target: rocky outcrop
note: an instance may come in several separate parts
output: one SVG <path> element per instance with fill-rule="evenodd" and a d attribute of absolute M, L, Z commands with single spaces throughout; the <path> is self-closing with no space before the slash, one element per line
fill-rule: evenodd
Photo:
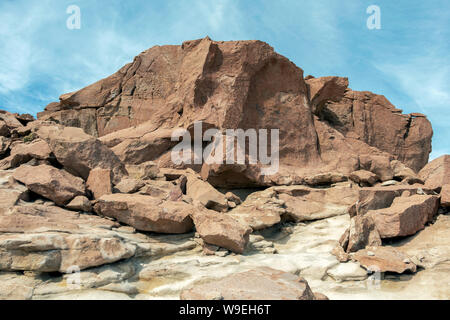
<path fill-rule="evenodd" d="M 171 138 L 172 131 L 182 128 L 192 132 L 194 121 L 202 121 L 204 130 L 215 128 L 223 132 L 227 129 L 279 129 L 279 145 L 280 171 L 269 176 L 262 175 L 262 163 L 242 165 L 201 165 L 194 168 L 213 185 L 222 187 L 262 185 L 284 185 L 288 181 L 302 183 L 308 176 L 330 172 L 346 175 L 361 169 L 371 171 L 383 181 L 392 179 L 393 173 L 384 163 L 398 159 L 417 172 L 426 164 L 431 147 L 432 129 L 425 116 L 418 114 L 404 115 L 384 97 L 367 92 L 356 92 L 348 88 L 348 78 L 331 77 L 303 79 L 303 71 L 268 45 L 259 41 L 218 42 L 205 39 L 184 42 L 181 46 L 157 46 L 143 52 L 116 73 L 79 91 L 62 95 L 59 103 L 52 103 L 38 117 L 42 120 L 49 120 L 68 126 L 76 126 L 101 139 L 124 163 L 137 164 L 150 160 L 158 162 L 161 167 L 177 167 L 170 161 L 170 152 L 176 143 Z"/>
<path fill-rule="evenodd" d="M 181 294 L 181 300 L 317 300 L 314 294 L 311 290 L 306 280 L 293 274 L 288 273 L 265 267 L 267 268 L 259 268 L 241 273 L 234 274 L 217 281 L 212 281 L 208 283 L 196 285 L 193 288 L 184 290 Z"/>

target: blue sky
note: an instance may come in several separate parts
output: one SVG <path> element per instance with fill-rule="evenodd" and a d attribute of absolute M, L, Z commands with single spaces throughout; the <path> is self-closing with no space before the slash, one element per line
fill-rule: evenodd
<path fill-rule="evenodd" d="M 365 90 L 385 95 L 392 103 L 405 112 L 420 112 L 426 114 L 433 124 L 434 132 L 432 158 L 450 153 L 450 3 L 446 0 L 381 0 L 377 1 L 305 0 L 106 0 L 39 0 L 0 0 L 0 108 L 8 111 L 34 114 L 42 110 L 49 102 L 57 101 L 60 94 L 79 89 L 113 73 L 142 51 L 155 45 L 179 44 L 185 40 L 201 38 L 208 35 L 214 40 L 232 40 L 259 39 L 267 42 L 309 74 L 316 76 L 336 75 L 349 77 L 351 89 Z M 369 5 L 378 5 L 381 10 L 381 30 L 369 30 L 365 22 L 370 15 L 365 12 Z M 65 11 L 70 4 L 81 8 L 81 30 L 70 30 L 65 26 L 69 15 Z"/>

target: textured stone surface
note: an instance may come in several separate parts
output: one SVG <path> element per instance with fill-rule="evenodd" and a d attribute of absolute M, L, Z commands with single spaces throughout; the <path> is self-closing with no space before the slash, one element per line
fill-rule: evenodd
<path fill-rule="evenodd" d="M 436 190 L 440 190 L 444 184 L 447 184 L 450 179 L 450 155 L 444 155 L 427 164 L 419 173 L 420 178 L 425 182 L 425 187 Z"/>
<path fill-rule="evenodd" d="M 192 220 L 190 216 L 195 210 L 193 206 L 181 201 L 164 201 L 158 198 L 145 195 L 133 194 L 111 194 L 100 197 L 94 207 L 94 209 L 98 214 L 114 218 L 141 231 L 152 231 L 160 233 L 185 233 L 190 231 L 193 226 Z"/>
<path fill-rule="evenodd" d="M 392 204 L 389 208 L 374 210 L 370 210 L 365 214 L 374 220 L 377 229 L 382 239 L 383 238 L 388 238 L 412 235 L 425 227 L 425 224 L 431 221 L 437 212 L 439 204 L 439 197 L 428 195 L 414 195 L 407 197 L 398 197 L 394 199 Z"/>
<path fill-rule="evenodd" d="M 63 205 L 66 204 L 75 197 L 85 194 L 85 182 L 80 178 L 74 176 L 64 170 L 60 170 L 48 165 L 40 165 L 35 167 L 24 165 L 16 170 L 13 175 L 13 178 L 25 184 L 28 189 L 44 197 L 53 201 L 59 205 Z"/>
<path fill-rule="evenodd" d="M 225 248 L 237 253 L 243 253 L 249 238 L 249 234 L 253 231 L 249 226 L 239 222 L 231 216 L 225 213 L 217 213 L 213 211 L 204 210 L 198 211 L 192 215 L 196 229 L 200 236 L 206 243 Z"/>
<path fill-rule="evenodd" d="M 245 272 L 232 275 L 220 280 L 198 285 L 181 293 L 181 300 L 314 300 L 315 297 L 306 280 L 298 276 L 270 268 L 259 268 Z"/>
<path fill-rule="evenodd" d="M 280 129 L 280 171 L 268 177 L 263 175 L 261 163 L 244 165 L 203 165 L 202 176 L 215 186 L 283 185 L 286 180 L 300 180 L 329 172 L 347 175 L 356 170 L 365 169 L 378 175 L 382 181 L 392 179 L 393 170 L 384 164 L 396 158 L 417 171 L 426 164 L 431 147 L 432 130 L 429 121 L 422 115 L 404 115 L 384 97 L 367 92 L 357 92 L 348 88 L 348 79 L 337 77 L 314 78 L 304 81 L 302 70 L 265 43 L 258 41 L 218 42 L 205 38 L 186 42 L 179 46 L 157 46 L 145 51 L 116 73 L 79 91 L 62 95 L 59 103 L 51 103 L 39 117 L 67 125 L 79 126 L 92 135 L 96 135 L 117 154 L 122 161 L 133 164 L 154 160 L 164 167 L 173 167 L 170 158 L 170 150 L 175 144 L 170 138 L 172 130 L 178 128 L 192 130 L 194 121 L 203 121 L 204 129 Z"/>
<path fill-rule="evenodd" d="M 391 272 L 402 273 L 407 271 L 416 272 L 417 266 L 411 261 L 410 257 L 409 257 L 400 251 L 395 249 L 391 247 L 367 247 L 366 249 L 358 251 L 353 255 L 353 259 L 357 261 L 365 268 L 370 271 L 377 272 Z"/>
<path fill-rule="evenodd" d="M 85 180 L 87 179 L 91 170 L 96 168 L 111 169 L 113 181 L 120 181 L 121 177 L 127 174 L 125 167 L 113 152 L 97 139 L 85 133 L 82 129 L 73 127 L 49 126 L 41 126 L 37 131 L 37 135 L 48 143 L 58 162 L 62 164 L 66 170 L 73 174 L 81 177 Z"/>

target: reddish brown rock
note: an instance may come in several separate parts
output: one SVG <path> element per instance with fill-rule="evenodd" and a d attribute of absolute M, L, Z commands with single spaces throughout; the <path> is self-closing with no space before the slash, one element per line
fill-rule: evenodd
<path fill-rule="evenodd" d="M 391 206 L 385 209 L 369 210 L 366 214 L 366 216 L 371 217 L 374 221 L 381 238 L 389 238 L 412 235 L 425 227 L 425 224 L 431 221 L 437 212 L 439 205 L 439 196 L 423 195 L 414 195 L 412 196 L 404 196 L 395 198 Z"/>
<path fill-rule="evenodd" d="M 76 92 L 62 95 L 59 103 L 49 105 L 39 117 L 52 120 L 62 124 L 82 127 L 86 132 L 96 135 L 125 162 L 132 164 L 153 160 L 162 167 L 175 168 L 170 158 L 171 150 L 175 143 L 169 138 L 176 127 L 191 130 L 195 121 L 202 121 L 205 129 L 280 129 L 279 171 L 266 177 L 261 170 L 261 163 L 241 165 L 182 165 L 202 172 L 202 177 L 215 186 L 241 187 L 308 183 L 313 185 L 335 183 L 338 177 L 344 178 L 354 171 L 362 169 L 376 173 L 382 181 L 393 179 L 393 172 L 388 163 L 397 158 L 416 172 L 426 164 L 431 147 L 431 125 L 423 115 L 404 115 L 384 97 L 367 92 L 356 92 L 348 88 L 348 78 L 331 77 L 303 79 L 303 71 L 268 45 L 259 41 L 216 42 L 207 38 L 186 42 L 179 46 L 157 46 L 145 51 L 113 75 Z"/>
<path fill-rule="evenodd" d="M 119 184 L 118 184 L 114 187 L 114 191 L 120 193 L 134 193 L 136 192 L 146 184 L 141 180 L 129 178 L 125 178 L 121 180 Z"/>
<path fill-rule="evenodd" d="M 76 197 L 66 205 L 66 208 L 77 211 L 90 212 L 92 211 L 92 207 L 91 203 L 87 197 L 83 196 L 78 196 Z"/>
<path fill-rule="evenodd" d="M 362 92 L 347 90 L 340 101 L 330 101 L 318 110 L 317 116 L 328 123 L 346 136 L 357 138 L 382 151 L 390 153 L 415 171 L 419 171 L 428 161 L 428 157 L 431 150 L 431 138 L 433 133 L 430 122 L 424 117 L 418 117 L 414 114 L 408 115 L 401 114 L 401 110 L 397 109 L 383 96 L 367 92 Z"/>
<path fill-rule="evenodd" d="M 374 220 L 369 216 L 354 216 L 351 220 L 349 229 L 343 235 L 340 240 L 340 244 L 347 253 L 351 252 L 355 252 L 359 250 L 363 249 L 368 246 L 381 246 L 382 242 Z"/>
<path fill-rule="evenodd" d="M 414 195 L 419 194 L 423 195 L 426 194 L 433 194 L 433 190 L 428 189 L 421 185 L 393 185 L 391 186 L 377 186 L 370 188 L 361 188 L 359 191 L 359 198 L 358 202 L 355 206 L 355 212 L 359 215 L 363 215 L 370 210 L 374 210 L 386 208 L 390 207 L 396 197 L 399 197 L 406 192 L 410 195 Z"/>
<path fill-rule="evenodd" d="M 197 211 L 192 215 L 196 229 L 200 236 L 206 243 L 225 248 L 237 253 L 243 253 L 249 238 L 249 236 L 252 230 L 249 226 L 239 222 L 231 216 L 225 213 L 219 213 L 207 210 L 203 210 Z"/>
<path fill-rule="evenodd" d="M 310 288 L 306 280 L 293 274 L 284 272 L 266 267 L 261 267 L 245 272 L 232 274 L 220 280 L 211 281 L 203 284 L 194 285 L 192 288 L 183 290 L 180 296 L 182 300 L 309 300 L 322 299 L 327 298 L 319 293 L 317 298 Z"/>
<path fill-rule="evenodd" d="M 145 231 L 151 231 L 161 233 L 185 233 L 190 231 L 193 227 L 191 216 L 195 211 L 194 207 L 181 201 L 165 201 L 151 196 L 135 194 L 110 194 L 100 197 L 94 207 L 95 212 L 101 215 L 114 218 L 121 222 L 131 226 L 138 230 Z"/>
<path fill-rule="evenodd" d="M 53 201 L 59 205 L 65 205 L 76 196 L 85 195 L 85 184 L 82 179 L 74 176 L 63 170 L 60 170 L 47 165 L 40 165 L 35 167 L 24 165 L 15 170 L 13 178 L 19 181 L 26 185 L 28 189 L 44 197 Z"/>
<path fill-rule="evenodd" d="M 23 143 L 15 144 L 12 148 L 10 152 L 10 156 L 0 161 L 0 169 L 6 169 L 15 168 L 33 159 L 42 160 L 49 160 L 51 156 L 51 151 L 47 143 L 43 140 L 37 139 L 30 143 Z"/>
<path fill-rule="evenodd" d="M 425 166 L 419 173 L 419 177 L 425 182 L 425 186 L 428 188 L 439 191 L 443 185 L 448 183 L 450 180 L 450 155 L 444 155 L 432 161 Z"/>
<path fill-rule="evenodd" d="M 101 196 L 112 193 L 112 174 L 110 169 L 94 168 L 96 169 L 91 170 L 89 174 L 88 178 L 86 182 L 87 189 L 93 194 L 94 199 L 99 199 Z"/>
<path fill-rule="evenodd" d="M 350 183 L 339 183 L 332 187 L 328 188 L 314 188 L 303 186 L 279 186 L 271 188 L 277 193 L 278 199 L 283 201 L 282 206 L 285 210 L 286 216 L 296 222 L 317 220 L 345 214 L 347 214 L 350 206 L 358 200 L 358 187 Z"/>
<path fill-rule="evenodd" d="M 375 184 L 378 180 L 378 176 L 375 174 L 371 172 L 364 170 L 359 170 L 351 173 L 349 178 L 356 183 L 357 183 L 361 186 L 371 186 Z"/>
<path fill-rule="evenodd" d="M 206 207 L 206 208 L 221 212 L 224 212 L 228 210 L 228 203 L 227 199 L 224 194 L 218 191 L 212 186 L 209 183 L 202 180 L 195 173 L 191 171 L 187 171 L 186 174 L 187 179 L 186 190 L 186 195 L 192 198 L 196 202 Z"/>
<path fill-rule="evenodd" d="M 355 253 L 352 257 L 353 260 L 357 261 L 366 269 L 373 272 L 390 272 L 403 273 L 407 271 L 416 272 L 417 267 L 416 266 L 407 255 L 398 250 L 391 247 L 382 247 L 368 247 Z"/>
<path fill-rule="evenodd" d="M 446 184 L 442 187 L 440 195 L 441 197 L 441 206 L 446 207 L 450 207 L 450 184 Z"/>
<path fill-rule="evenodd" d="M 81 177 L 85 180 L 87 179 L 91 170 L 95 168 L 111 169 L 113 182 L 119 182 L 122 177 L 127 174 L 125 167 L 113 152 L 97 139 L 87 134 L 79 128 L 43 125 L 37 129 L 37 135 L 42 139 L 46 141 L 59 163 L 63 165 L 66 170 L 73 174 Z"/>

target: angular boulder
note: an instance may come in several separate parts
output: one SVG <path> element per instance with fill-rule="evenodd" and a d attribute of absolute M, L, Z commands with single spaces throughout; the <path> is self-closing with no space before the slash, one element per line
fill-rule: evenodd
<path fill-rule="evenodd" d="M 228 203 L 227 199 L 224 194 L 215 189 L 212 185 L 207 182 L 202 180 L 193 172 L 187 172 L 186 175 L 187 180 L 186 187 L 186 195 L 192 198 L 196 202 L 206 207 L 206 208 L 221 212 L 226 212 L 228 209 Z"/>
<path fill-rule="evenodd" d="M 110 194 L 100 197 L 94 207 L 95 212 L 100 215 L 114 218 L 123 223 L 131 226 L 138 230 L 173 234 L 190 232 L 194 226 L 190 216 L 196 211 L 194 207 L 181 201 L 165 201 L 151 196 L 135 194 Z"/>
<path fill-rule="evenodd" d="M 359 170 L 351 173 L 349 177 L 350 179 L 361 186 L 364 186 L 369 187 L 375 184 L 378 180 L 378 176 L 375 174 L 369 171 L 363 170 Z"/>
<path fill-rule="evenodd" d="M 200 236 L 206 243 L 218 246 L 232 251 L 236 253 L 243 253 L 249 239 L 249 236 L 252 230 L 249 226 L 239 222 L 231 216 L 225 213 L 219 213 L 207 210 L 201 210 L 195 212 L 192 216 L 196 230 Z"/>
<path fill-rule="evenodd" d="M 15 144 L 12 148 L 10 152 L 10 156 L 0 161 L 0 169 L 6 169 L 15 168 L 23 164 L 28 162 L 33 159 L 42 160 L 49 160 L 51 156 L 51 151 L 47 143 L 43 140 L 37 139 L 30 143 L 23 143 Z"/>
<path fill-rule="evenodd" d="M 85 180 L 87 180 L 92 169 L 97 168 L 110 169 L 112 173 L 113 182 L 118 182 L 127 173 L 125 167 L 113 152 L 96 138 L 85 133 L 82 129 L 73 127 L 50 126 L 42 125 L 36 132 L 39 137 L 47 142 L 59 163 L 61 163 L 68 172 L 81 177 Z"/>
<path fill-rule="evenodd" d="M 112 193 L 112 173 L 110 169 L 95 168 L 90 171 L 88 178 L 86 182 L 87 189 L 92 193 L 94 199 L 97 199 L 104 195 Z"/>
<path fill-rule="evenodd" d="M 404 196 L 395 198 L 391 206 L 385 209 L 369 210 L 365 215 L 372 218 L 381 237 L 382 238 L 389 238 L 412 235 L 421 230 L 424 229 L 426 223 L 430 222 L 437 212 L 439 205 L 439 197 L 430 195 L 415 195 L 411 196 Z"/>
<path fill-rule="evenodd" d="M 48 165 L 40 165 L 35 167 L 24 165 L 15 170 L 13 178 L 25 184 L 28 189 L 44 197 L 53 201 L 59 205 L 64 205 L 74 198 L 74 197 L 84 195 L 86 190 L 84 181 L 80 178 L 72 175 L 64 170 L 60 170 Z"/>
<path fill-rule="evenodd" d="M 450 179 L 450 155 L 443 155 L 427 164 L 419 173 L 419 177 L 425 182 L 425 187 L 438 191 L 442 188 L 443 185 L 447 184 Z"/>
<path fill-rule="evenodd" d="M 367 216 L 354 216 L 351 220 L 349 229 L 344 233 L 339 242 L 343 249 L 348 253 L 357 251 L 363 249 L 368 246 L 381 246 L 382 244 L 381 238 L 374 221 L 371 217 Z"/>
<path fill-rule="evenodd" d="M 92 211 L 92 207 L 91 203 L 87 197 L 83 196 L 78 196 L 76 197 L 66 205 L 66 209 L 67 208 L 71 210 L 86 212 L 90 212 Z"/>

